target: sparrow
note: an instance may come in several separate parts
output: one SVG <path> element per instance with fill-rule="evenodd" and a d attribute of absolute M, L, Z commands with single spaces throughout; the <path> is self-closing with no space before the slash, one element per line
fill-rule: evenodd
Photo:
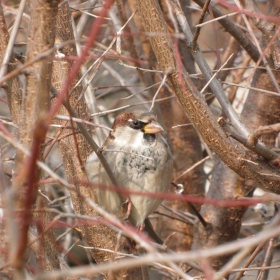
<path fill-rule="evenodd" d="M 138 110 L 132 112 L 126 111 L 121 113 L 116 117 L 112 127 L 112 130 L 102 146 L 102 153 L 110 166 L 119 184 L 119 187 L 134 191 L 154 192 L 166 193 L 172 180 L 172 165 L 173 163 L 171 151 L 165 139 L 161 134 L 163 130 L 162 126 L 157 122 L 156 117 L 153 113 Z M 115 191 L 104 188 L 104 185 L 111 185 L 111 181 L 97 158 L 96 154 L 92 153 L 88 158 L 86 163 L 85 168 L 89 181 L 99 186 L 95 191 L 96 200 L 99 205 L 108 212 L 119 216 L 124 201 L 122 196 Z M 140 195 L 132 194 L 128 197 L 131 204 L 131 211 L 128 219 L 133 226 L 141 226 L 148 215 L 155 211 L 163 199 Z"/>

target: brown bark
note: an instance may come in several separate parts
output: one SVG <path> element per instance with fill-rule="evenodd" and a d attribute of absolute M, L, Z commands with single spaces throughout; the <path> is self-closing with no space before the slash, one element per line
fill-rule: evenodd
<path fill-rule="evenodd" d="M 163 71 L 170 74 L 168 80 L 188 116 L 207 144 L 229 167 L 245 178 L 250 178 L 257 182 L 262 189 L 269 191 L 279 193 L 279 181 L 272 179 L 272 173 L 278 174 L 278 172 L 265 163 L 261 162 L 251 154 L 247 156 L 243 147 L 239 144 L 235 144 L 229 139 L 225 135 L 215 120 L 212 114 L 208 108 L 203 98 L 195 87 L 185 71 L 183 67 L 179 68 L 176 61 L 172 42 L 168 30 L 158 3 L 153 0 L 139 1 L 137 3 L 143 22 L 146 32 L 156 33 L 160 34 L 150 37 L 150 41 L 160 66 Z M 259 163 L 257 168 L 247 161 L 243 161 L 244 157 Z M 260 170 L 268 172 L 269 176 L 266 176 L 264 173 L 260 174 Z"/>
<path fill-rule="evenodd" d="M 209 227 L 205 229 L 201 224 L 197 224 L 194 230 L 199 233 L 194 239 L 193 249 L 208 248 L 212 247 L 235 240 L 238 236 L 240 230 L 242 218 L 247 209 L 246 207 L 226 208 L 221 208 L 211 205 L 203 205 L 201 213 L 206 222 L 209 223 Z M 272 95 L 266 94 L 260 91 L 251 90 L 247 98 L 241 115 L 246 125 L 253 131 L 259 126 L 272 124 L 280 122 L 280 107 L 279 105 L 280 99 Z M 206 198 L 224 199 L 236 199 L 239 197 L 244 197 L 252 194 L 256 186 L 252 180 L 244 180 L 222 163 L 219 163 L 215 168 L 209 191 Z M 273 90 L 274 88 L 268 74 L 263 71 L 257 70 L 254 76 L 252 86 L 259 89 Z M 211 264 L 214 269 L 218 269 L 228 261 L 231 255 L 226 255 L 221 257 L 212 259 Z M 269 147 L 274 147 L 276 134 L 272 134 L 261 139 Z M 280 77 L 278 74 L 276 77 L 278 81 Z"/>
<path fill-rule="evenodd" d="M 174 163 L 173 170 L 173 178 L 174 180 L 187 169 L 197 162 L 202 159 L 202 152 L 199 137 L 196 131 L 188 119 L 185 113 L 182 109 L 177 100 L 173 100 L 170 107 L 170 102 L 162 102 L 160 105 L 163 116 L 169 132 L 170 141 L 172 149 Z M 179 251 L 189 250 L 191 247 L 193 235 L 193 226 L 177 218 L 176 212 L 192 212 L 187 202 L 165 200 L 164 204 L 173 208 L 174 214 L 162 207 L 159 208 L 159 212 L 165 214 L 167 216 L 158 216 L 154 222 L 156 229 L 163 241 L 166 240 L 165 244 L 171 249 L 175 251 Z M 184 189 L 183 194 L 198 196 L 202 197 L 204 194 L 205 174 L 203 170 L 203 165 L 200 165 L 175 181 L 176 184 L 182 184 Z M 179 124 L 186 124 L 187 126 L 172 128 L 172 126 Z M 170 186 L 171 192 L 174 192 L 174 186 Z M 200 205 L 197 205 L 197 209 L 200 209 Z"/>
<path fill-rule="evenodd" d="M 12 117 L 16 124 L 18 124 L 19 115 L 17 112 L 20 108 L 16 103 L 13 99 L 14 94 L 20 93 L 19 86 L 19 82 L 17 78 L 16 78 L 8 82 L 7 83 L 5 88 Z M 7 262 L 8 257 L 10 249 L 9 241 L 9 236 L 7 227 L 8 222 L 4 219 L 1 219 L 0 222 L 0 264 L 2 265 Z M 8 43 L 9 39 L 9 35 L 2 7 L 0 3 L 0 63 L 2 66 L 4 56 Z M 6 206 L 8 202 L 4 197 L 9 187 L 6 176 L 5 177 L 3 163 L 1 158 L 0 167 L 1 178 L 0 189 L 1 196 L 0 203 L 5 207 L 4 214 L 5 216 L 11 214 Z M 7 70 L 9 71 L 13 70 L 13 63 L 15 63 L 14 57 L 12 56 L 10 65 L 8 65 Z M 7 274 L 5 275 L 11 277 L 11 269 L 7 268 L 2 271 L 3 274 Z M 17 103 L 20 103 L 18 99 Z"/>
<path fill-rule="evenodd" d="M 88 156 L 92 151 L 90 146 L 81 133 L 76 134 L 74 125 L 73 135 L 69 135 L 69 131 L 65 129 L 61 129 L 60 133 L 59 148 L 62 155 L 65 171 L 68 181 L 75 188 L 76 192 L 71 192 L 71 197 L 76 215 L 77 214 L 87 215 L 92 217 L 97 215 L 94 210 L 85 203 L 84 198 L 93 198 L 92 192 L 94 191 L 87 186 L 81 184 L 80 182 L 86 180 L 83 168 Z M 92 224 L 90 225 L 80 225 L 79 228 L 86 243 L 90 246 L 109 249 L 114 251 L 119 242 L 119 251 L 127 253 L 135 253 L 135 250 L 130 242 L 124 237 L 119 241 L 115 231 L 101 224 Z M 73 31 L 71 25 L 71 16 L 68 4 L 64 4 L 60 9 L 58 14 L 56 40 L 59 43 L 65 42 L 74 38 Z M 86 104 L 84 98 L 79 99 L 82 88 L 79 86 L 73 89 L 67 98 L 70 105 L 74 108 L 81 119 L 89 120 L 89 116 Z M 54 68 L 53 83 L 58 90 L 62 87 L 73 64 L 70 60 L 58 61 L 54 63 Z M 140 279 L 141 273 L 141 269 L 130 269 L 121 271 L 114 274 L 114 279 Z M 107 261 L 114 258 L 114 253 L 110 253 L 100 250 L 90 250 L 91 255 L 97 263 Z M 76 56 L 77 52 L 74 44 L 70 43 L 59 51 L 66 56 Z M 63 106 L 59 111 L 59 114 L 69 116 L 69 114 Z M 76 77 L 69 88 L 77 82 L 79 77 Z M 67 125 L 67 122 L 58 121 L 61 125 Z"/>
<path fill-rule="evenodd" d="M 226 32 L 227 32 L 237 40 L 240 45 L 250 56 L 254 62 L 258 61 L 260 57 L 260 55 L 257 48 L 249 39 L 246 35 L 240 28 L 240 27 L 226 17 L 223 17 L 224 13 L 220 10 L 217 3 L 213 2 L 211 2 L 210 6 L 212 10 L 213 14 L 214 17 L 217 18 L 222 17 L 219 21 L 220 24 L 224 27 Z M 194 0 L 194 2 L 198 4 L 201 7 L 203 7 L 206 1 L 204 0 Z"/>
<path fill-rule="evenodd" d="M 248 195 L 252 189 L 254 181 L 265 190 L 279 192 L 279 187 L 277 182 L 273 188 L 268 187 L 273 184 L 270 178 L 265 178 L 262 173 L 261 169 L 255 170 L 240 161 L 241 157 L 246 157 L 244 149 L 239 145 L 234 145 L 233 142 L 226 138 L 216 125 L 215 122 L 204 101 L 197 90 L 193 85 L 183 69 L 178 69 L 178 65 L 175 59 L 175 55 L 173 51 L 172 44 L 161 10 L 156 1 L 151 0 L 143 1 L 138 0 L 137 4 L 143 20 L 146 32 L 160 34 L 149 38 L 157 59 L 162 70 L 170 73 L 169 82 L 173 88 L 184 109 L 196 128 L 202 136 L 204 140 L 230 168 L 246 179 L 246 183 L 241 185 L 242 180 L 238 183 L 227 179 L 231 176 L 236 177 L 235 173 L 230 171 L 221 173 L 217 173 L 217 177 L 224 187 L 215 187 L 217 180 L 213 179 L 211 190 L 209 193 L 209 197 L 217 196 L 216 192 L 220 191 L 219 197 L 233 199 L 242 196 Z M 231 208 L 220 211 L 213 206 L 205 206 L 202 211 L 206 221 L 210 222 L 209 229 L 205 230 L 201 224 L 197 225 L 203 230 L 199 232 L 195 241 L 194 248 L 202 248 L 215 245 L 220 242 L 224 242 L 235 239 L 238 235 L 244 210 L 243 208 L 233 209 Z M 222 265 L 221 259 L 213 260 L 213 266 L 216 268 Z M 228 227 L 225 227 L 225 221 L 230 222 L 230 225 L 233 230 L 231 234 L 228 233 Z M 261 167 L 274 172 L 270 167 L 265 164 Z M 250 158 L 254 161 L 259 162 L 256 158 Z M 218 217 L 214 212 L 219 211 Z M 214 233 L 212 226 L 216 229 Z"/>
<path fill-rule="evenodd" d="M 200 214 L 208 224 L 206 228 L 200 223 L 197 223 L 194 228 L 194 232 L 196 232 L 192 249 L 205 249 L 214 247 L 220 244 L 223 244 L 237 239 L 240 229 L 243 215 L 247 209 L 246 207 L 235 207 L 221 208 L 214 205 L 203 204 Z M 241 178 L 234 172 L 227 167 L 224 163 L 220 162 L 214 168 L 210 186 L 206 198 L 222 200 L 233 200 L 239 197 L 249 196 L 252 195 L 254 188 L 254 182 L 251 180 L 245 180 Z M 212 268 L 218 269 L 230 259 L 231 255 L 225 255 L 224 256 L 213 258 L 210 260 Z"/>
<path fill-rule="evenodd" d="M 31 155 L 27 157 L 18 149 L 15 165 L 15 172 L 13 180 L 13 191 L 18 194 L 15 202 L 16 208 L 22 211 L 17 222 L 18 237 L 17 240 L 11 240 L 12 244 L 10 254 L 10 259 L 13 265 L 17 268 L 15 277 L 22 277 L 23 254 L 26 248 L 28 236 L 27 233 L 32 218 L 31 209 L 34 205 L 37 195 L 39 175 L 40 172 L 36 165 L 36 160 L 40 158 L 41 150 L 40 146 L 44 140 L 48 128 L 38 126 L 38 124 L 43 122 L 49 109 L 49 93 L 52 69 L 52 57 L 50 56 L 39 62 L 32 64 L 29 69 L 29 74 L 27 78 L 26 97 L 23 104 L 25 114 L 20 121 L 20 141 L 24 148 L 31 151 Z M 57 8 L 57 1 L 35 1 L 30 4 L 32 4 L 30 25 L 28 36 L 27 59 L 29 61 L 39 54 L 53 47 L 54 41 L 54 30 Z M 41 268 L 45 271 L 49 271 L 59 267 L 59 263 L 56 250 L 53 242 L 46 242 L 44 263 Z M 18 96 L 10 98 L 12 115 L 18 122 L 19 114 L 21 108 Z M 44 235 L 44 238 L 54 240 L 53 233 L 50 231 Z M 49 220 L 39 214 L 39 216 L 43 223 L 48 223 Z"/>
<path fill-rule="evenodd" d="M 15 124 L 19 124 L 20 116 L 22 101 L 22 87 L 18 78 L 19 77 L 15 77 L 7 82 L 5 86 L 5 90 L 6 92 L 12 119 Z M 4 16 L 2 7 L 0 4 L 0 31 L 1 29 L 0 36 L 0 57 L 1 65 L 8 43 L 9 39 L 9 35 Z M 10 61 L 7 68 L 7 73 L 8 73 L 12 71 L 16 68 L 16 61 L 14 56 L 12 52 Z"/>
<path fill-rule="evenodd" d="M 267 45 L 269 45 L 269 51 L 272 57 L 273 63 L 275 68 L 278 69 L 280 68 L 280 39 L 279 33 L 277 30 L 277 24 L 273 23 L 266 19 L 262 17 L 263 15 L 258 9 L 254 1 L 250 0 L 240 0 L 240 2 L 244 9 L 248 12 L 249 16 L 251 15 L 252 21 L 253 19 L 254 24 L 262 33 L 266 41 Z M 275 4 L 270 6 L 272 14 L 278 15 L 275 13 L 279 8 L 279 6 L 277 10 L 277 4 L 273 3 Z M 275 7 L 275 9 L 274 9 L 271 7 Z"/>

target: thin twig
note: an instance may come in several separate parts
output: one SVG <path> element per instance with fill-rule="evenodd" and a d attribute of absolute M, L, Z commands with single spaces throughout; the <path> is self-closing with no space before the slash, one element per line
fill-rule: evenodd
<path fill-rule="evenodd" d="M 215 275 L 214 280 L 221 280 L 229 274 L 231 270 L 235 267 L 249 254 L 252 249 L 253 246 L 247 246 L 244 248 L 231 259 L 218 273 L 217 271 L 216 277 Z"/>
<path fill-rule="evenodd" d="M 37 165 L 48 174 L 49 174 L 49 176 L 56 180 L 61 184 L 69 189 L 73 189 L 71 185 L 65 180 L 52 171 L 46 164 L 42 162 L 37 160 Z M 0 137 L 2 138 L 13 145 L 15 148 L 19 150 L 25 154 L 25 156 L 30 156 L 30 152 L 23 147 L 23 145 L 22 145 L 14 139 L 6 135 L 0 131 Z"/>
<path fill-rule="evenodd" d="M 252 58 L 254 62 L 257 62 L 260 56 L 258 50 L 251 40 L 248 38 L 247 34 L 244 34 L 244 33 L 239 26 L 238 26 L 226 17 L 224 17 L 224 13 L 216 6 L 218 6 L 216 2 L 212 1 L 210 4 L 213 14 L 215 18 L 220 18 L 219 22 L 225 29 L 225 31 L 230 33 L 230 35 L 234 37 Z M 202 7 L 204 5 L 205 1 L 206 0 L 194 0 L 195 3 Z M 236 12 L 240 13 L 240 10 Z"/>
<path fill-rule="evenodd" d="M 257 247 L 246 262 L 244 266 L 244 268 L 248 268 L 248 267 L 257 255 L 262 249 L 266 242 L 262 242 L 262 243 L 257 246 Z M 234 280 L 240 280 L 243 275 L 245 271 L 240 271 L 239 273 Z"/>
<path fill-rule="evenodd" d="M 208 9 L 209 5 L 211 1 L 212 0 L 206 0 L 201 13 L 198 24 L 196 27 L 194 34 L 193 39 L 191 43 L 192 44 L 190 44 L 193 49 L 196 49 L 197 40 L 200 33 L 201 27 L 198 25 L 200 24 L 203 22 L 205 15 Z"/>
<path fill-rule="evenodd" d="M 238 84 L 226 81 L 223 81 L 220 83 L 225 84 L 230 86 L 234 86 L 242 88 L 249 89 L 264 93 L 270 94 L 278 97 L 280 96 L 279 93 L 271 91 L 270 91 L 263 89 L 250 86 L 245 86 L 240 84 L 240 83 Z"/>
<path fill-rule="evenodd" d="M 242 122 L 240 118 L 228 100 L 224 92 L 220 82 L 215 78 L 214 78 L 209 85 L 211 89 L 215 95 L 221 106 L 224 112 L 240 135 L 247 137 L 249 133 L 247 129 Z M 171 0 L 172 4 L 178 20 L 185 36 L 185 38 L 189 46 L 193 39 L 193 35 L 191 31 L 190 27 L 184 14 L 177 0 Z M 208 82 L 212 76 L 212 72 L 202 53 L 198 48 L 196 51 L 191 52 L 192 55 L 204 76 L 204 77 Z"/>
<path fill-rule="evenodd" d="M 145 102 L 141 102 L 128 105 L 123 106 L 115 109 L 109 110 L 104 111 L 99 113 L 93 114 L 90 116 L 99 116 L 108 115 L 108 114 L 123 110 L 124 109 L 140 105 L 152 103 L 152 101 L 143 101 Z M 161 98 L 154 101 L 156 102 L 160 102 L 170 99 L 175 98 L 175 96 L 171 96 L 163 98 Z"/>
<path fill-rule="evenodd" d="M 37 55 L 34 59 L 27 61 L 26 63 L 19 67 L 15 69 L 1 78 L 0 79 L 0 86 L 1 86 L 10 79 L 11 79 L 16 76 L 20 74 L 23 70 L 27 68 L 33 64 L 45 58 L 53 53 L 54 49 L 55 48 L 51 48 L 46 51 Z"/>
<path fill-rule="evenodd" d="M 201 91 L 201 93 L 202 95 L 211 82 L 218 74 L 224 67 L 232 57 L 235 54 L 231 54 L 225 62 L 215 73 L 207 82 Z"/>
<path fill-rule="evenodd" d="M 107 130 L 112 131 L 112 129 L 106 126 L 95 124 L 91 122 L 83 120 L 84 119 L 78 118 L 74 118 L 74 117 L 72 118 L 73 122 L 80 123 L 84 123 L 86 125 L 102 128 Z M 60 115 L 56 115 L 55 118 L 57 119 L 70 121 L 70 118 L 68 116 Z"/>
<path fill-rule="evenodd" d="M 278 124 L 274 124 L 265 126 L 261 126 L 257 128 L 254 132 L 250 134 L 248 138 L 248 142 L 253 145 L 257 145 L 255 144 L 257 143 L 259 138 L 263 135 L 274 134 L 276 134 L 280 132 L 280 123 L 276 123 Z"/>
<path fill-rule="evenodd" d="M 39 273 L 31 279 L 33 280 L 48 280 L 61 277 L 73 276 L 92 275 L 104 272 L 125 269 L 132 267 L 134 267 L 156 262 L 165 262 L 171 260 L 174 262 L 179 262 L 187 260 L 197 261 L 203 258 L 207 258 L 217 256 L 221 256 L 225 254 L 226 251 L 229 254 L 237 251 L 244 248 L 256 245 L 263 241 L 280 234 L 279 224 L 275 225 L 268 227 L 263 231 L 248 239 L 246 239 L 235 241 L 212 248 L 206 250 L 204 249 L 193 251 L 185 252 L 187 253 L 182 252 L 179 254 L 159 254 L 149 253 L 140 258 L 136 259 L 125 259 L 120 261 L 116 263 L 107 263 L 101 264 L 97 266 L 82 266 L 68 270 L 63 271 L 59 270 L 53 271 L 50 273 Z"/>
<path fill-rule="evenodd" d="M 100 153 L 100 149 L 99 147 L 93 139 L 92 137 L 87 130 L 84 124 L 82 123 L 77 123 L 77 125 L 84 136 L 93 149 L 101 163 L 108 175 L 113 185 L 118 186 L 120 186 L 119 185 L 107 161 L 104 156 Z M 63 104 L 71 116 L 72 117 L 79 118 L 77 114 L 73 108 L 70 104 L 65 104 L 66 103 Z"/>
<path fill-rule="evenodd" d="M 242 17 L 250 34 L 253 39 L 256 46 L 260 54 L 261 55 L 258 63 L 257 64 L 262 60 L 263 63 L 269 75 L 274 86 L 278 93 L 280 93 L 280 88 L 276 79 L 271 69 L 259 43 L 251 26 L 248 19 L 247 18 L 244 14 L 241 14 Z M 242 9 L 242 8 L 239 1 L 235 0 L 234 0 L 237 6 L 241 11 Z"/>
<path fill-rule="evenodd" d="M 161 89 L 164 85 L 169 74 L 169 72 L 167 73 L 165 73 L 161 83 L 159 87 L 154 95 L 154 97 L 153 97 L 151 106 L 149 110 L 150 113 L 154 107 L 155 101 L 157 96 Z"/>
<path fill-rule="evenodd" d="M 12 31 L 10 35 L 9 41 L 7 46 L 6 49 L 5 55 L 4 55 L 0 71 L 0 80 L 4 77 L 7 71 L 8 64 L 10 61 L 12 55 L 15 42 L 19 27 L 23 13 L 25 7 L 26 1 L 27 0 L 21 0 L 20 3 L 19 7 L 16 14 L 16 17 Z"/>
<path fill-rule="evenodd" d="M 212 23 L 216 21 L 219 21 L 221 19 L 236 15 L 238 14 L 237 12 L 233 12 L 233 13 L 228 14 L 212 19 L 206 22 L 195 25 L 195 27 L 201 27 L 210 23 Z"/>
<path fill-rule="evenodd" d="M 234 129 L 230 127 L 223 118 L 219 118 L 218 122 L 223 129 L 228 133 L 236 140 L 241 143 L 247 148 L 253 151 L 264 158 L 268 160 L 274 160 L 278 158 L 279 156 L 279 154 L 278 154 L 273 151 L 269 149 L 265 146 L 258 143 L 255 145 L 250 144 L 247 138 L 242 137 L 242 136 L 233 130 Z"/>
<path fill-rule="evenodd" d="M 204 158 L 199 161 L 193 165 L 189 168 L 176 178 L 173 180 L 176 181 L 183 176 L 198 166 L 203 163 L 207 160 L 210 159 L 210 156 L 208 156 Z"/>

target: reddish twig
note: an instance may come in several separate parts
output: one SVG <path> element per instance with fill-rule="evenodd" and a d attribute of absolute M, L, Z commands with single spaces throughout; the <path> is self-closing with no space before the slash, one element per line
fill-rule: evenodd
<path fill-rule="evenodd" d="M 51 124 L 52 120 L 64 101 L 69 89 L 69 87 L 74 79 L 77 75 L 84 60 L 88 54 L 89 50 L 93 44 L 99 32 L 101 26 L 103 23 L 105 15 L 106 17 L 107 12 L 114 1 L 112 0 L 107 0 L 104 5 L 103 8 L 100 13 L 100 17 L 97 18 L 92 26 L 90 33 L 89 38 L 83 49 L 83 50 L 79 58 L 73 66 L 71 71 L 69 74 L 67 79 L 57 97 L 56 103 L 54 105 L 51 109 L 45 121 L 47 125 Z"/>
<path fill-rule="evenodd" d="M 135 191 L 129 190 L 125 188 L 117 186 L 109 185 L 98 184 L 98 187 L 101 187 L 103 191 L 107 190 L 114 191 L 122 194 L 125 196 L 133 195 L 146 196 L 156 198 L 171 200 L 183 201 L 198 204 L 205 204 L 214 205 L 218 207 L 246 207 L 267 201 L 274 201 L 278 199 L 278 196 L 256 198 L 235 200 L 206 199 L 208 198 L 189 195 L 180 195 L 172 193 L 153 192 L 143 191 Z M 96 184 L 86 181 L 82 181 L 81 184 L 90 186 L 92 188 L 96 188 L 97 186 Z"/>

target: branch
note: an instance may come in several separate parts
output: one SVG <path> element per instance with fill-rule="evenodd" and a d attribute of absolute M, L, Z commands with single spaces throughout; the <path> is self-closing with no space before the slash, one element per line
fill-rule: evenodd
<path fill-rule="evenodd" d="M 264 126 L 261 126 L 252 133 L 249 135 L 248 140 L 249 144 L 253 146 L 256 146 L 259 138 L 263 135 L 276 134 L 280 132 L 280 123 L 278 123 L 276 124 Z M 280 156 L 279 154 L 278 157 Z"/>
<path fill-rule="evenodd" d="M 231 142 L 218 125 L 215 118 L 207 106 L 203 96 L 199 92 L 182 66 L 179 67 L 174 50 L 173 43 L 161 10 L 156 0 L 136 0 L 137 6 L 142 17 L 145 31 L 156 35 L 148 37 L 162 71 L 166 72 L 172 69 L 171 73 L 167 79 L 169 84 L 173 89 L 183 108 L 192 122 L 203 138 L 206 144 L 232 169 L 244 178 L 250 178 L 258 183 L 264 190 L 280 193 L 280 183 L 278 179 L 280 175 L 278 171 L 272 169 L 270 165 L 251 156 L 246 155 L 246 152 L 242 146 Z M 262 169 L 262 174 L 259 173 Z"/>
<path fill-rule="evenodd" d="M 276 159 L 280 156 L 277 153 L 264 146 L 257 143 L 257 139 L 263 134 L 265 134 L 258 130 L 254 133 L 250 134 L 248 138 L 245 138 L 240 135 L 233 130 L 230 125 L 226 123 L 226 122 L 223 118 L 219 118 L 218 122 L 222 128 L 224 128 L 226 132 L 236 140 L 241 143 L 247 148 L 253 151 L 261 156 L 266 159 L 271 161 Z M 272 126 L 264 126 L 259 128 L 264 128 L 267 134 L 275 133 L 277 131 L 270 131 L 273 129 L 269 128 Z M 277 124 L 273 126 L 277 126 L 279 130 L 278 124 Z"/>
<path fill-rule="evenodd" d="M 135 267 L 145 265 L 156 262 L 165 263 L 171 260 L 174 262 L 195 261 L 201 261 L 201 259 L 216 256 L 222 256 L 225 252 L 232 253 L 245 248 L 243 247 L 251 247 L 256 246 L 262 242 L 276 236 L 280 235 L 280 231 L 279 224 L 277 227 L 277 223 L 273 223 L 274 225 L 269 226 L 263 231 L 257 234 L 249 239 L 245 239 L 232 242 L 215 247 L 207 250 L 203 249 L 195 251 L 183 252 L 179 254 L 158 254 L 150 253 L 143 256 L 141 258 L 125 259 L 115 263 L 107 263 L 96 266 L 81 266 L 70 270 L 62 271 L 55 271 L 52 273 L 44 273 L 38 274 L 31 280 L 50 280 L 54 278 L 72 276 L 95 275 L 95 274 L 110 271 L 114 271 L 124 269 L 130 267 Z"/>
<path fill-rule="evenodd" d="M 260 54 L 258 50 L 255 45 L 251 42 L 241 29 L 228 18 L 224 16 L 223 18 L 224 14 L 218 7 L 217 9 L 217 3 L 216 3 L 212 1 L 210 4 L 213 14 L 215 18 L 223 17 L 219 21 L 220 24 L 224 27 L 226 32 L 230 33 L 238 42 L 245 50 L 250 56 L 254 62 L 258 63 L 260 56 Z M 204 0 L 194 0 L 195 3 L 202 7 L 204 6 L 205 2 Z"/>
<path fill-rule="evenodd" d="M 198 25 L 196 27 L 194 34 L 193 39 L 190 45 L 191 45 L 192 49 L 196 49 L 197 40 L 200 33 L 201 27 L 202 26 L 199 26 L 203 21 L 206 13 L 208 9 L 209 5 L 211 1 L 212 0 L 206 0 L 206 1 L 203 7 L 199 20 Z"/>
<path fill-rule="evenodd" d="M 26 0 L 21 0 L 20 3 L 19 7 L 17 11 L 17 15 L 14 23 L 13 26 L 12 33 L 11 31 L 9 42 L 7 46 L 5 54 L 3 58 L 2 64 L 0 70 L 0 79 L 6 74 L 9 62 L 10 62 L 13 52 L 15 42 L 19 27 L 24 9 L 25 9 Z M 1 6 L 0 9 L 2 9 Z"/>
<path fill-rule="evenodd" d="M 19 193 L 17 198 L 14 203 L 14 207 L 24 209 L 18 221 L 18 225 L 19 236 L 16 242 L 15 250 L 11 250 L 10 255 L 11 262 L 15 266 L 17 277 L 22 277 L 23 265 L 22 259 L 26 248 L 28 237 L 28 231 L 32 217 L 31 209 L 37 198 L 38 183 L 40 171 L 37 167 L 36 162 L 40 158 L 42 149 L 41 145 L 45 138 L 48 127 L 44 123 L 49 107 L 49 91 L 51 82 L 52 66 L 52 56 L 33 64 L 30 68 L 30 73 L 27 77 L 26 94 L 26 101 L 24 105 L 25 115 L 21 121 L 19 129 L 20 133 L 19 137 L 21 143 L 26 149 L 30 150 L 30 156 L 26 156 L 18 149 L 15 165 L 15 171 L 13 179 L 13 190 Z M 31 10 L 30 17 L 31 17 L 28 35 L 27 56 L 27 60 L 32 60 L 39 53 L 43 52 L 47 49 L 51 49 L 54 45 L 56 16 L 58 8 L 58 0 L 47 1 L 47 0 L 42 1 L 32 0 L 30 4 Z M 58 258 L 56 252 L 52 252 L 53 259 Z M 41 269 L 48 270 L 44 265 Z M 57 259 L 56 264 L 59 263 Z"/>
<path fill-rule="evenodd" d="M 211 81 L 210 85 L 209 85 L 212 91 L 215 95 L 221 105 L 224 112 L 235 128 L 242 136 L 246 136 L 249 134 L 247 130 L 225 95 L 222 88 L 221 84 L 212 74 L 212 72 L 202 53 L 197 46 L 193 51 L 191 48 L 191 54 L 192 54 L 206 81 Z M 185 36 L 188 44 L 190 47 L 193 40 L 193 36 L 191 30 L 180 6 L 177 0 L 172 0 L 172 4 L 176 14 L 178 20 Z"/>
<path fill-rule="evenodd" d="M 246 13 L 250 15 L 251 18 L 254 23 L 255 26 L 261 31 L 264 36 L 266 40 L 267 44 L 271 43 L 271 50 L 274 63 L 276 69 L 280 69 L 280 42 L 278 36 L 274 36 L 277 34 L 277 26 L 273 23 L 269 22 L 265 17 L 257 16 L 254 15 L 258 14 L 262 15 L 262 14 L 252 0 L 239 0 L 239 1 L 245 10 L 249 12 Z"/>

